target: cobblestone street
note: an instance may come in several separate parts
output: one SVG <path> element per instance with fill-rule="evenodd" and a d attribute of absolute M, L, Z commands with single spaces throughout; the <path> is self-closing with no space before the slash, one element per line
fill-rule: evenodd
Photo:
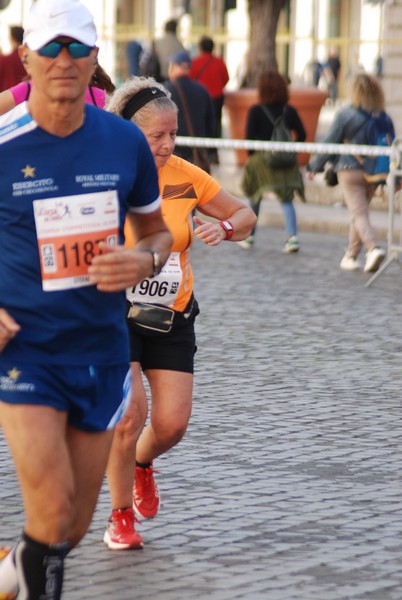
<path fill-rule="evenodd" d="M 364 287 L 367 274 L 342 272 L 338 266 L 347 242 L 344 237 L 301 232 L 301 251 L 296 255 L 283 255 L 284 230 L 259 227 L 254 250 L 246 252 L 232 242 L 210 249 L 196 241 L 193 252 L 196 294 L 202 311 L 197 321 L 198 346 L 193 414 L 186 437 L 175 449 L 155 462 L 162 499 L 162 509 L 156 518 L 137 527 L 146 542 L 143 551 L 112 552 L 101 542 L 110 509 L 107 489 L 104 485 L 90 532 L 68 559 L 63 599 L 132 600 L 344 600 L 348 599 L 397 600 L 402 599 L 402 462 L 401 367 L 402 343 L 401 270 L 394 262 L 369 289 Z M 1 544 L 11 544 L 22 528 L 21 500 L 6 447 L 0 432 L 0 494 Z"/>

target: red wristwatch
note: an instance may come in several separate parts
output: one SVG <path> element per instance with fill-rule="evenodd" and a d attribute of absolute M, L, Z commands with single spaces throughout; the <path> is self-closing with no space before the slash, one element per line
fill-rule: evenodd
<path fill-rule="evenodd" d="M 231 238 L 234 232 L 234 230 L 232 224 L 227 220 L 223 221 L 220 221 L 219 224 L 224 230 L 226 234 L 225 240 L 226 239 L 227 240 Z"/>

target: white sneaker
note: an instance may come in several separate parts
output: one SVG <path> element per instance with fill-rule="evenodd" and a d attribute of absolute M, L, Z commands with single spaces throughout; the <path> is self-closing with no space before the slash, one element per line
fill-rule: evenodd
<path fill-rule="evenodd" d="M 291 236 L 287 241 L 283 249 L 283 252 L 287 253 L 291 253 L 298 252 L 300 247 L 299 239 L 295 236 Z"/>
<path fill-rule="evenodd" d="M 355 271 L 360 269 L 361 268 L 361 264 L 359 263 L 355 257 L 347 256 L 349 255 L 345 254 L 340 263 L 340 268 L 349 271 Z"/>
<path fill-rule="evenodd" d="M 364 268 L 364 272 L 373 272 L 377 271 L 381 263 L 384 259 L 386 254 L 382 248 L 377 247 L 367 252 L 366 256 L 366 260 Z"/>
<path fill-rule="evenodd" d="M 250 236 L 244 240 L 238 241 L 237 244 L 242 248 L 246 250 L 250 250 L 253 247 L 254 243 L 254 236 L 250 235 L 252 236 Z"/>

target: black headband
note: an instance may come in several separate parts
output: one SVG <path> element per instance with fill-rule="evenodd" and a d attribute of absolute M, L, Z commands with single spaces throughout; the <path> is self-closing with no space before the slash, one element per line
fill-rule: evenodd
<path fill-rule="evenodd" d="M 142 89 L 131 98 L 127 103 L 122 112 L 122 117 L 127 120 L 130 120 L 135 113 L 146 104 L 151 101 L 159 97 L 163 97 L 167 98 L 167 94 L 157 87 L 148 87 Z"/>

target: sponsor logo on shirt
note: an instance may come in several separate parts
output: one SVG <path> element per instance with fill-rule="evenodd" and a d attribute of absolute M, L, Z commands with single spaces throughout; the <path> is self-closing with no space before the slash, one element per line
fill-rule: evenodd
<path fill-rule="evenodd" d="M 57 191 L 58 187 L 53 178 L 46 178 L 36 179 L 36 167 L 29 164 L 20 169 L 25 178 L 21 181 L 17 181 L 12 184 L 13 196 L 18 196 L 51 192 Z"/>
<path fill-rule="evenodd" d="M 84 174 L 76 175 L 75 179 L 76 183 L 81 185 L 84 188 L 94 188 L 101 187 L 116 188 L 120 179 L 120 174 L 116 173 L 101 173 L 95 174 L 91 173 L 89 174 Z"/>
<path fill-rule="evenodd" d="M 15 367 L 7 372 L 7 376 L 0 376 L 0 390 L 5 391 L 11 391 L 35 392 L 35 385 L 30 382 L 25 382 L 20 380 L 22 373 Z"/>

